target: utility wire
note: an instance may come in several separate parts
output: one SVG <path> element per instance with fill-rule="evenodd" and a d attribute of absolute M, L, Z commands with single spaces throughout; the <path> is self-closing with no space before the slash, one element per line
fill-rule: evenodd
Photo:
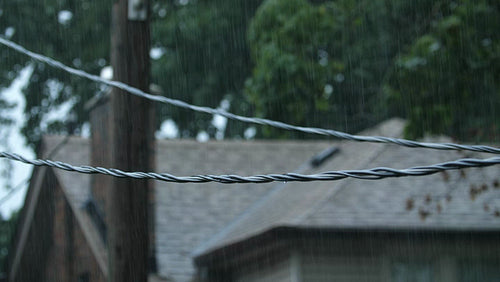
<path fill-rule="evenodd" d="M 29 177 L 27 178 L 26 178 L 11 189 L 1 198 L 0 199 L 0 206 L 4 204 L 6 202 L 17 192 L 21 190 L 21 188 L 25 187 L 25 185 L 29 183 L 30 179 Z"/>
<path fill-rule="evenodd" d="M 6 193 L 1 199 L 0 197 L 0 206 L 1 206 L 7 201 L 17 192 L 21 190 L 24 186 L 30 182 L 31 176 L 29 176 L 22 181 L 20 182 Z M 64 138 L 64 139 L 59 142 L 50 152 L 48 155 L 49 159 L 53 157 L 69 140 L 70 137 L 69 132 Z"/>
<path fill-rule="evenodd" d="M 127 172 L 114 168 L 107 168 L 87 166 L 75 166 L 64 162 L 48 160 L 38 159 L 31 160 L 17 154 L 5 152 L 0 152 L 0 158 L 5 158 L 37 166 L 47 166 L 69 171 L 87 174 L 103 174 L 122 178 L 153 179 L 167 182 L 184 183 L 196 183 L 217 182 L 226 184 L 243 183 L 265 183 L 277 181 L 288 182 L 332 181 L 347 178 L 353 178 L 369 180 L 375 180 L 392 177 L 415 176 L 421 176 L 433 174 L 443 171 L 474 167 L 483 167 L 496 165 L 500 164 L 500 157 L 494 157 L 486 159 L 475 159 L 469 158 L 435 164 L 427 166 L 419 166 L 400 170 L 386 167 L 379 167 L 366 170 L 347 170 L 331 171 L 307 175 L 296 173 L 274 174 L 265 174 L 250 176 L 228 175 L 205 175 L 183 176 L 176 176 L 166 173 L 144 172 Z"/>
<path fill-rule="evenodd" d="M 82 70 L 73 68 L 53 59 L 31 51 L 7 39 L 0 37 L 0 43 L 8 47 L 39 61 L 72 74 L 100 83 L 118 88 L 128 92 L 131 94 L 154 101 L 168 104 L 183 108 L 214 115 L 220 115 L 233 120 L 262 125 L 266 125 L 282 129 L 304 132 L 305 133 L 336 137 L 342 139 L 361 142 L 384 143 L 390 143 L 408 147 L 417 147 L 441 150 L 462 150 L 500 154 L 500 148 L 482 145 L 463 145 L 451 143 L 438 143 L 420 142 L 404 139 L 379 136 L 364 136 L 354 135 L 329 129 L 310 127 L 298 126 L 262 118 L 240 116 L 221 109 L 216 109 L 207 107 L 192 105 L 186 102 L 179 100 L 151 94 L 121 82 L 104 79 L 98 76 L 90 74 Z"/>

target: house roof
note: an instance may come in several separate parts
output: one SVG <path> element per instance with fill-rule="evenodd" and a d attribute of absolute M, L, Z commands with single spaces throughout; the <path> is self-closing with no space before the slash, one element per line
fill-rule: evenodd
<path fill-rule="evenodd" d="M 195 271 L 192 258 L 192 254 L 195 248 L 206 241 L 274 187 L 274 184 L 247 184 L 225 185 L 216 183 L 198 184 L 179 184 L 160 182 L 155 182 L 155 235 L 156 255 L 159 275 L 177 281 L 190 281 Z M 222 141 L 201 143 L 191 140 L 158 140 L 156 150 L 157 171 L 179 175 L 208 174 L 234 174 L 249 175 L 263 173 L 286 172 L 293 171 L 309 162 L 311 157 L 331 146 L 332 142 L 322 141 L 310 141 L 306 142 L 292 141 L 277 142 L 269 141 L 254 141 L 248 142 Z M 90 195 L 90 176 L 58 170 L 54 170 L 70 201 L 81 210 Z M 81 138 L 72 137 L 58 151 L 52 159 L 79 165 L 89 164 L 89 140 Z M 44 138 L 47 147 L 56 146 L 64 137 L 53 136 Z M 97 235 L 88 237 L 98 241 Z M 99 254 L 105 261 L 105 254 Z"/>
<path fill-rule="evenodd" d="M 155 182 L 155 244 L 159 275 L 177 281 L 190 281 L 194 273 L 193 257 L 208 254 L 226 245 L 242 241 L 277 227 L 320 228 L 360 228 L 459 230 L 500 230 L 500 219 L 483 209 L 485 192 L 474 201 L 469 200 L 469 185 L 480 187 L 485 184 L 492 190 L 492 183 L 500 178 L 498 166 L 490 168 L 465 170 L 465 177 L 456 171 L 431 176 L 371 181 L 349 179 L 331 182 L 249 184 L 226 185 L 217 183 L 197 184 L 180 184 Z M 392 145 L 331 141 L 221 141 L 201 143 L 190 140 L 159 140 L 156 149 L 156 171 L 186 176 L 196 174 L 234 174 L 245 175 L 292 172 L 310 173 L 332 170 L 369 168 L 379 166 L 402 168 L 463 158 L 464 153 L 403 148 Z M 75 209 L 81 209 L 90 194 L 90 176 L 58 170 L 54 171 Z M 79 165 L 89 164 L 89 140 L 71 137 L 52 159 Z M 393 119 L 361 134 L 399 137 L 403 133 L 403 120 Z M 311 167 L 310 162 L 311 158 L 321 152 L 334 146 L 340 150 L 319 167 Z M 63 137 L 46 137 L 44 141 L 48 148 L 60 142 Z M 98 241 L 97 232 L 89 225 L 88 239 Z M 451 192 L 452 198 L 449 202 L 441 195 L 454 187 L 459 187 Z M 100 251 L 95 250 L 96 256 L 106 262 L 105 252 L 102 246 Z M 420 218 L 419 210 L 433 213 L 424 220 Z M 407 199 L 413 199 L 413 209 L 407 210 Z M 441 213 L 436 212 L 438 196 L 441 207 Z M 80 224 L 90 224 L 84 215 Z M 426 201 L 427 194 L 431 196 L 430 202 Z M 96 243 L 94 249 L 100 248 Z"/>
<path fill-rule="evenodd" d="M 155 194 L 156 224 L 156 249 L 160 275 L 171 277 L 176 281 L 187 281 L 191 279 L 194 272 L 192 253 L 197 246 L 205 242 L 270 190 L 274 184 L 255 185 L 249 184 L 225 185 L 216 183 L 200 184 L 173 184 L 157 182 Z M 327 142 L 269 142 L 265 141 L 241 142 L 230 141 L 199 143 L 194 141 L 179 140 L 158 142 L 157 153 L 157 170 L 178 175 L 209 174 L 232 174 L 249 175 L 262 173 L 283 172 L 293 171 L 299 167 L 312 156 L 331 145 Z"/>
<path fill-rule="evenodd" d="M 107 254 L 104 243 L 101 239 L 97 228 L 88 214 L 83 212 L 84 206 L 90 196 L 90 186 L 91 180 L 90 175 L 77 173 L 71 173 L 61 170 L 53 169 L 55 175 L 59 182 L 61 187 L 86 238 L 90 248 L 93 253 L 102 272 L 107 276 Z M 89 164 L 90 156 L 90 151 L 89 140 L 78 137 L 44 136 L 42 143 L 43 158 L 50 158 L 54 160 L 58 160 L 72 164 Z M 52 153 L 51 157 L 46 155 Z"/>
<path fill-rule="evenodd" d="M 500 218 L 493 213 L 494 208 L 500 208 L 500 188 L 498 184 L 500 180 L 500 171 L 497 166 L 487 168 L 452 171 L 428 176 L 369 180 L 346 179 L 332 182 L 296 183 L 280 184 L 258 201 L 242 215 L 205 243 L 200 245 L 194 253 L 195 256 L 204 256 L 222 247 L 242 241 L 277 227 L 338 229 L 417 230 L 452 231 L 469 230 L 500 230 Z M 307 173 L 332 170 L 349 169 L 364 169 L 379 167 L 405 168 L 437 163 L 467 157 L 486 157 L 487 155 L 458 152 L 408 148 L 387 144 L 367 144 L 343 142 L 339 146 L 339 153 L 318 169 L 310 168 Z M 401 137 L 404 125 L 402 120 L 392 119 L 361 134 Z M 471 199 L 470 189 L 486 189 L 491 192 L 478 194 L 475 200 Z"/>

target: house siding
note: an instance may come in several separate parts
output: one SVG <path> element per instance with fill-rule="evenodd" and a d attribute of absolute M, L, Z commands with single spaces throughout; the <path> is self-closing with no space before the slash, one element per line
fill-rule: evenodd
<path fill-rule="evenodd" d="M 72 274 L 73 257 L 71 254 L 73 248 L 72 243 L 73 227 L 67 225 L 72 225 L 71 215 L 67 206 L 64 200 L 64 196 L 61 192 L 60 187 L 57 187 L 54 191 L 54 199 L 53 197 L 54 211 L 52 215 L 54 224 L 49 234 L 52 234 L 53 242 L 52 246 L 50 247 L 46 258 L 45 281 L 49 282 L 56 281 L 69 281 Z"/>
<path fill-rule="evenodd" d="M 31 281 L 46 281 L 45 276 L 46 271 L 49 267 L 47 261 L 47 254 L 53 244 L 53 239 L 51 231 L 54 225 L 54 204 L 48 200 L 53 197 L 55 182 L 52 178 L 44 180 L 47 185 L 47 189 L 40 189 L 38 197 L 34 197 L 28 190 L 28 195 L 25 203 L 31 204 L 32 201 L 38 200 L 38 203 L 45 203 L 44 205 L 38 204 L 33 209 L 34 218 L 29 224 L 24 216 L 28 213 L 28 208 L 26 204 L 21 213 L 21 217 L 22 221 L 18 222 L 19 226 L 28 225 L 25 243 L 20 240 L 21 234 L 18 234 L 14 246 L 20 250 L 19 257 L 11 258 L 13 260 L 9 262 L 9 274 L 8 281 L 14 282 Z"/>
<path fill-rule="evenodd" d="M 106 277 L 103 274 L 85 238 L 80 225 L 76 224 L 74 226 L 74 254 L 75 258 L 73 262 L 74 263 L 72 267 L 74 269 L 72 281 L 85 281 L 79 278 L 85 277 L 88 274 L 89 280 L 87 281 L 96 282 L 103 282 L 107 281 Z"/>
<path fill-rule="evenodd" d="M 372 258 L 354 257 L 339 257 L 319 256 L 314 258 L 310 257 L 304 260 L 302 264 L 302 273 L 303 281 L 325 282 L 334 281 L 354 282 L 367 281 L 381 281 L 382 262 Z"/>
<path fill-rule="evenodd" d="M 54 228 L 53 232 L 54 244 L 50 250 L 46 272 L 47 282 L 66 281 L 81 281 L 85 280 L 94 282 L 105 282 L 106 280 L 101 271 L 94 257 L 83 233 L 64 194 L 59 185 L 55 192 L 55 199 Z"/>
<path fill-rule="evenodd" d="M 291 259 L 287 258 L 275 263 L 270 264 L 262 263 L 262 262 L 251 265 L 240 272 L 236 274 L 235 282 L 291 282 L 291 265 L 290 260 Z"/>
<path fill-rule="evenodd" d="M 417 274 L 421 277 L 425 276 L 426 281 L 479 281 L 467 277 L 481 277 L 480 281 L 499 281 L 500 277 L 500 244 L 498 240 L 498 235 L 487 238 L 482 238 L 471 235 L 459 236 L 399 236 L 389 235 L 385 237 L 373 233 L 373 236 L 359 237 L 359 236 L 335 238 L 320 241 L 314 240 L 300 244 L 303 282 L 344 281 L 411 281 Z"/>
<path fill-rule="evenodd" d="M 227 249 L 216 255 L 223 254 L 227 257 L 212 257 L 207 261 L 231 274 L 231 279 L 213 281 L 289 281 L 293 282 L 360 281 L 437 281 L 448 282 L 461 281 L 465 282 L 480 281 L 500 281 L 500 232 L 450 232 L 382 231 L 378 232 L 348 231 L 309 231 L 293 233 L 293 230 L 282 229 L 282 232 L 276 231 L 252 239 L 254 243 L 267 238 L 273 241 L 260 241 L 262 246 L 273 245 L 281 248 L 261 248 L 247 240 L 248 245 L 233 246 L 235 250 Z M 225 260 L 227 264 L 219 264 Z M 199 266 L 203 265 L 199 259 Z M 250 250 L 247 254 L 244 249 Z"/>
<path fill-rule="evenodd" d="M 44 282 L 77 281 L 81 278 L 86 277 L 93 282 L 102 282 L 106 281 L 90 249 L 64 193 L 55 178 L 52 172 L 48 172 L 45 178 L 34 214 L 26 242 L 21 255 L 19 267 L 13 277 L 9 277 L 8 281 L 40 281 Z"/>

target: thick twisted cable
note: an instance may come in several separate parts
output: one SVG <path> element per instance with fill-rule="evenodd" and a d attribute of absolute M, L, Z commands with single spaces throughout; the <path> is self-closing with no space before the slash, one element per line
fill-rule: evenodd
<path fill-rule="evenodd" d="M 262 118 L 240 116 L 221 109 L 216 109 L 207 107 L 192 105 L 186 102 L 179 100 L 151 94 L 121 82 L 104 79 L 98 76 L 90 74 L 82 70 L 73 68 L 53 59 L 31 51 L 7 39 L 0 37 L 0 43 L 32 58 L 39 61 L 72 74 L 100 83 L 115 87 L 128 92 L 128 93 L 154 101 L 209 114 L 220 115 L 230 119 L 253 124 L 266 125 L 282 129 L 327 136 L 332 136 L 337 138 L 360 142 L 383 143 L 390 143 L 408 147 L 417 147 L 441 150 L 462 150 L 500 154 L 500 148 L 482 145 L 465 145 L 450 143 L 439 143 L 419 142 L 410 140 L 380 136 L 364 136 L 354 135 L 329 129 L 298 126 Z"/>
<path fill-rule="evenodd" d="M 4 152 L 0 152 L 0 157 L 25 163 L 37 166 L 47 166 L 69 171 L 87 174 L 100 174 L 123 178 L 147 179 L 151 179 L 168 182 L 181 183 L 197 183 L 216 182 L 225 184 L 248 183 L 289 182 L 333 181 L 348 178 L 353 178 L 369 180 L 409 176 L 421 176 L 433 174 L 447 170 L 453 170 L 465 168 L 491 166 L 500 164 L 500 157 L 494 157 L 486 159 L 473 159 L 469 158 L 435 164 L 427 166 L 419 166 L 400 170 L 386 167 L 380 167 L 364 170 L 349 170 L 331 171 L 307 175 L 296 173 L 272 174 L 265 174 L 250 176 L 228 175 L 209 175 L 177 176 L 166 173 L 144 172 L 126 172 L 119 169 L 87 166 L 75 166 L 64 162 L 40 159 L 29 160 L 18 154 Z"/>

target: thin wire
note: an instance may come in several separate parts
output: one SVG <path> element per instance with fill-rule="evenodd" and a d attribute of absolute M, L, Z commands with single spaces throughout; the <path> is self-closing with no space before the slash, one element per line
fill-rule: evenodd
<path fill-rule="evenodd" d="M 0 199 L 0 206 L 1 206 L 8 200 L 17 192 L 21 190 L 24 186 L 24 185 L 29 184 L 31 177 L 32 176 L 29 176 L 22 181 L 17 184 L 16 186 L 11 189 L 1 198 Z M 63 140 L 62 140 L 52 149 L 48 155 L 48 158 L 52 158 L 69 140 L 70 136 L 69 134 L 65 136 Z"/>
<path fill-rule="evenodd" d="M 183 108 L 214 115 L 220 115 L 233 120 L 262 125 L 266 125 L 287 130 L 299 131 L 305 133 L 336 137 L 342 139 L 361 142 L 384 143 L 390 143 L 408 147 L 417 147 L 441 150 L 462 150 L 500 154 L 500 148 L 482 145 L 463 145 L 451 143 L 440 143 L 420 142 L 404 139 L 379 136 L 364 136 L 354 135 L 329 129 L 310 127 L 298 126 L 262 118 L 240 116 L 221 109 L 217 109 L 193 105 L 180 100 L 165 97 L 151 94 L 121 82 L 104 79 L 98 76 L 90 74 L 82 70 L 73 68 L 53 59 L 31 51 L 7 39 L 0 37 L 0 43 L 8 47 L 39 61 L 72 74 L 100 83 L 115 87 L 124 90 L 131 94 L 154 101 L 168 104 Z"/>
<path fill-rule="evenodd" d="M 470 158 L 447 162 L 426 166 L 419 166 L 400 170 L 386 167 L 379 167 L 366 170 L 349 170 L 331 171 L 307 175 L 296 173 L 274 174 L 265 174 L 250 176 L 228 175 L 205 175 L 183 176 L 176 176 L 166 173 L 144 172 L 127 172 L 114 168 L 107 168 L 87 166 L 75 166 L 64 162 L 40 159 L 31 160 L 17 154 L 5 152 L 0 152 L 0 157 L 37 166 L 47 166 L 69 171 L 87 174 L 103 174 L 122 178 L 151 179 L 168 182 L 183 183 L 196 183 L 217 182 L 226 184 L 243 183 L 265 183 L 279 181 L 286 182 L 332 181 L 347 178 L 353 178 L 369 180 L 375 180 L 392 177 L 415 176 L 423 176 L 437 173 L 441 171 L 475 167 L 483 167 L 496 165 L 500 164 L 500 157 L 494 157 L 486 159 L 474 159 Z"/>
<path fill-rule="evenodd" d="M 26 187 L 24 186 L 29 183 L 30 178 L 28 177 L 19 183 L 14 187 L 7 192 L 0 200 L 0 206 L 4 204 L 4 202 L 8 201 L 15 193 L 21 190 L 21 188 L 22 188 Z"/>

